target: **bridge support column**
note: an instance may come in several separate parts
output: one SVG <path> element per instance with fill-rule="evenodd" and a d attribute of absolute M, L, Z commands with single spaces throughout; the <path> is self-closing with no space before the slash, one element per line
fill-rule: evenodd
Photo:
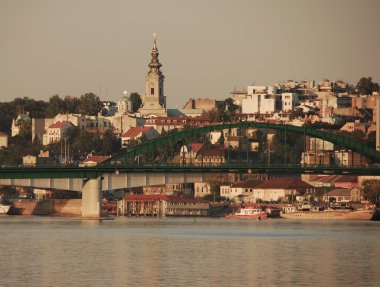
<path fill-rule="evenodd" d="M 100 217 L 101 215 L 102 190 L 102 178 L 97 178 L 95 179 L 88 179 L 85 183 L 82 189 L 82 217 Z"/>

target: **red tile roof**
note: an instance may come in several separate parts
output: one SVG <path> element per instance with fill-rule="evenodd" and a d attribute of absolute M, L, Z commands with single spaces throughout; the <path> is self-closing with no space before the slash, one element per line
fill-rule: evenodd
<path fill-rule="evenodd" d="M 152 195 L 126 195 L 123 200 L 131 200 L 129 201 L 138 200 L 155 201 L 160 200 L 170 202 L 181 203 L 179 202 L 192 203 L 207 203 L 209 202 L 201 199 L 189 198 L 185 197 L 171 196 L 159 194 L 154 194 Z"/>
<path fill-rule="evenodd" d="M 260 185 L 256 186 L 256 188 L 267 189 L 292 189 L 303 190 L 310 189 L 314 188 L 314 187 L 299 179 L 287 178 L 275 178 L 277 179 L 267 180 L 263 181 Z"/>
<path fill-rule="evenodd" d="M 94 156 L 88 156 L 86 160 L 82 161 L 85 162 L 95 162 L 99 164 L 100 163 L 101 163 L 106 160 L 110 158 L 112 156 L 98 156 L 92 155 Z"/>
<path fill-rule="evenodd" d="M 350 196 L 351 194 L 351 190 L 349 189 L 336 189 L 329 191 L 327 194 L 327 196 Z"/>
<path fill-rule="evenodd" d="M 330 176 L 325 176 L 316 180 L 319 182 L 326 182 L 330 183 L 339 182 L 357 182 L 357 176 L 341 175 L 328 175 Z"/>
<path fill-rule="evenodd" d="M 67 121 L 60 121 L 58 122 L 57 122 L 49 126 L 49 128 L 60 128 L 68 124 L 72 125 L 71 122 Z"/>
<path fill-rule="evenodd" d="M 142 134 L 149 131 L 152 127 L 134 127 L 128 130 L 128 131 L 124 133 L 123 137 L 127 137 L 132 138 L 137 137 L 141 132 Z"/>
<path fill-rule="evenodd" d="M 262 183 L 264 182 L 261 180 L 248 180 L 246 181 L 242 181 L 233 183 L 231 186 L 231 188 L 252 188 L 256 187 Z"/>
<path fill-rule="evenodd" d="M 224 150 L 218 149 L 211 149 L 213 150 L 206 149 L 202 150 L 204 151 L 199 151 L 198 154 L 198 156 L 209 157 L 224 157 Z"/>
<path fill-rule="evenodd" d="M 190 147 L 193 152 L 197 153 L 203 146 L 203 144 L 199 143 L 194 143 L 190 144 Z"/>

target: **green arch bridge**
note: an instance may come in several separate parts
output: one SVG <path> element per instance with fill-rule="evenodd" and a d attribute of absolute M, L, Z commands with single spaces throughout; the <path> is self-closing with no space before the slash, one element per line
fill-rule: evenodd
<path fill-rule="evenodd" d="M 107 165 L 114 164 L 118 161 L 123 163 L 129 159 L 133 159 L 137 156 L 153 151 L 158 147 L 178 140 L 207 133 L 207 132 L 221 130 L 237 128 L 252 128 L 271 129 L 299 134 L 317 138 L 340 146 L 346 149 L 351 150 L 369 159 L 375 163 L 380 163 L 380 152 L 360 142 L 354 141 L 339 134 L 333 133 L 326 130 L 321 130 L 284 124 L 278 124 L 259 122 L 241 122 L 239 123 L 227 123 L 215 125 L 211 125 L 179 131 L 179 132 L 170 134 L 145 142 L 126 151 L 122 151 L 113 155 L 113 156 L 102 164 Z"/>

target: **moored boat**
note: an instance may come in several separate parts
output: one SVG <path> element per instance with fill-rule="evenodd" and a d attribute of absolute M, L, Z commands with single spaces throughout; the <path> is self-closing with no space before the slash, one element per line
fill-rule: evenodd
<path fill-rule="evenodd" d="M 371 220 L 374 216 L 376 209 L 374 208 L 365 208 L 356 210 L 350 209 L 331 209 L 333 208 L 326 209 L 318 207 L 314 207 L 308 210 L 300 210 L 293 207 L 288 206 L 283 208 L 283 210 L 280 214 L 281 217 L 288 219 L 292 219 L 323 220 Z"/>
<path fill-rule="evenodd" d="M 0 204 L 0 215 L 5 214 L 7 214 L 11 206 L 10 205 L 6 205 Z"/>
<path fill-rule="evenodd" d="M 254 208 L 249 207 L 245 208 L 241 208 L 238 212 L 226 215 L 225 218 L 232 218 L 251 219 L 264 219 L 268 217 L 268 213 L 259 208 Z"/>

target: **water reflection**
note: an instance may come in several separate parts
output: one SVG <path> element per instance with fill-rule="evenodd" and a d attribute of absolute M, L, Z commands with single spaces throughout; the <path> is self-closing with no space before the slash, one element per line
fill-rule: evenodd
<path fill-rule="evenodd" d="M 379 222 L 299 222 L 282 220 L 248 221 L 217 219 L 141 219 L 119 218 L 113 221 L 75 221 L 62 218 L 36 217 L 1 217 L 0 222 L 1 235 L 0 240 L 1 260 L 0 267 L 3 274 L 8 274 L 0 280 L 1 286 L 139 286 L 252 286 L 256 285 L 313 286 L 377 286 L 380 281 L 380 276 L 376 269 L 379 263 Z"/>

